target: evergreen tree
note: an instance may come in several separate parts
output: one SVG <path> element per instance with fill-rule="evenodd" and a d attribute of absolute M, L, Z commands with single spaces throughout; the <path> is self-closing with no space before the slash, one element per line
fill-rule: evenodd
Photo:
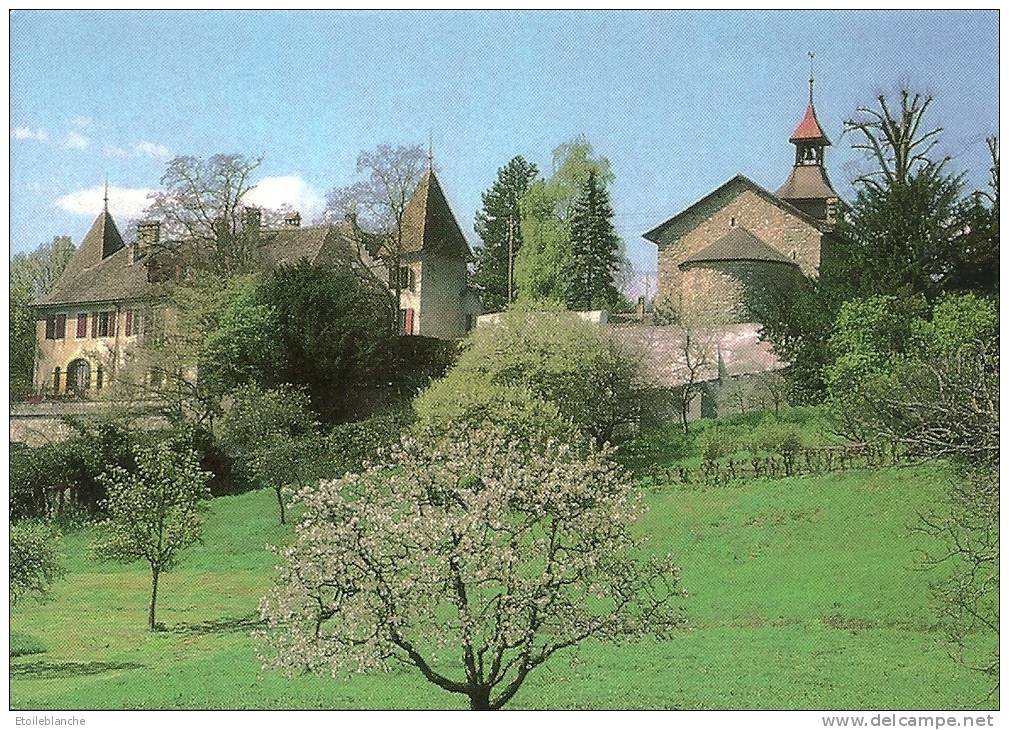
<path fill-rule="evenodd" d="M 477 212 L 474 229 L 483 242 L 476 255 L 476 268 L 473 278 L 474 283 L 483 288 L 483 305 L 489 310 L 499 310 L 505 308 L 508 302 L 508 283 L 509 255 L 515 256 L 521 247 L 522 237 L 520 222 L 520 202 L 538 173 L 537 167 L 520 156 L 516 156 L 497 172 L 497 178 L 489 189 L 482 193 L 483 207 Z M 511 252 L 509 252 L 509 235 L 511 235 Z"/>
<path fill-rule="evenodd" d="M 612 308 L 619 299 L 619 292 L 614 282 L 621 265 L 621 241 L 613 226 L 613 212 L 607 191 L 594 170 L 590 170 L 583 186 L 581 195 L 576 202 L 572 214 L 570 228 L 572 254 L 567 273 L 567 304 L 573 309 Z"/>

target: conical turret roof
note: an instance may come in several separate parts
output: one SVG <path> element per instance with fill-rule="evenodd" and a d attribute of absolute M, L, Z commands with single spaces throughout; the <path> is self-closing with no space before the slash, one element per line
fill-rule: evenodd
<path fill-rule="evenodd" d="M 402 223 L 403 234 L 402 243 L 402 252 L 439 252 L 470 257 L 470 249 L 433 170 L 429 168 L 421 179 L 404 211 Z"/>

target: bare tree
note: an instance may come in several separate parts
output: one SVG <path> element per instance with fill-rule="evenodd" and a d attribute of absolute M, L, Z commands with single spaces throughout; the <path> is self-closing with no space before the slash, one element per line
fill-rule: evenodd
<path fill-rule="evenodd" d="M 931 154 L 943 129 L 939 126 L 926 131 L 922 129 L 922 123 L 933 97 L 900 89 L 899 109 L 895 113 L 884 95 L 877 96 L 879 108 L 859 107 L 855 112 L 861 116 L 845 121 L 845 132 L 859 133 L 863 141 L 853 144 L 853 148 L 865 151 L 876 163 L 877 169 L 859 176 L 856 181 L 876 190 L 896 187 L 906 184 L 917 170 L 942 167 L 948 159 L 934 160 Z"/>
<path fill-rule="evenodd" d="M 190 264 L 228 272 L 246 268 L 251 262 L 259 236 L 259 211 L 246 210 L 246 197 L 253 188 L 250 177 L 260 165 L 263 158 L 251 158 L 238 154 L 216 154 L 206 159 L 189 156 L 176 157 L 169 162 L 161 181 L 161 189 L 153 193 L 145 217 L 161 222 L 166 235 L 160 246 L 173 256 L 182 256 Z"/>
<path fill-rule="evenodd" d="M 689 412 L 692 401 L 702 390 L 705 377 L 717 363 L 713 355 L 713 336 L 704 335 L 689 328 L 684 328 L 676 354 L 677 359 L 671 364 L 677 380 L 682 383 L 675 391 L 684 434 L 689 433 Z"/>
<path fill-rule="evenodd" d="M 431 162 L 421 146 L 400 146 L 380 145 L 373 150 L 360 152 L 357 161 L 357 172 L 363 179 L 345 187 L 332 189 L 327 195 L 326 207 L 323 216 L 328 220 L 349 218 L 365 232 L 379 235 L 381 242 L 381 251 L 376 251 L 388 266 L 390 286 L 394 292 L 394 299 L 398 310 L 401 288 L 399 273 L 403 247 L 403 215 L 424 171 Z"/>

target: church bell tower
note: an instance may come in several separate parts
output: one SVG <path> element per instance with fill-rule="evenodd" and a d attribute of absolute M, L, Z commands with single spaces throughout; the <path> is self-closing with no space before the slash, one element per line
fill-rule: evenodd
<path fill-rule="evenodd" d="M 809 95 L 805 115 L 788 140 L 795 146 L 795 162 L 789 177 L 776 193 L 778 197 L 793 205 L 808 215 L 831 225 L 836 224 L 840 211 L 840 198 L 831 185 L 824 163 L 825 149 L 831 145 L 818 120 L 813 97 L 814 79 L 811 71 L 809 82 Z"/>

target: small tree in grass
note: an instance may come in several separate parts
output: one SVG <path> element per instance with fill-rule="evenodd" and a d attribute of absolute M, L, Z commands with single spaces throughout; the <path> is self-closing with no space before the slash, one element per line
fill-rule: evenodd
<path fill-rule="evenodd" d="M 48 597 L 51 584 L 63 575 L 64 571 L 55 547 L 56 534 L 49 526 L 38 522 L 21 522 L 10 527 L 10 577 L 10 603 L 14 605 L 22 602 L 25 598 L 33 597 L 41 601 Z"/>
<path fill-rule="evenodd" d="M 144 560 L 149 564 L 151 572 L 151 594 L 148 623 L 150 630 L 155 630 L 156 605 L 159 577 L 175 565 L 180 551 L 199 541 L 202 528 L 201 513 L 210 494 L 208 484 L 211 474 L 200 469 L 198 454 L 182 439 L 169 439 L 150 446 L 136 446 L 135 451 L 137 468 L 134 473 L 117 466 L 102 476 L 107 491 L 106 508 L 110 517 L 102 524 L 103 534 L 93 548 L 99 557 L 126 562 Z"/>
<path fill-rule="evenodd" d="M 648 635 L 667 637 L 680 625 L 678 570 L 668 556 L 638 560 L 639 541 L 631 536 L 630 525 L 642 511 L 641 500 L 607 449 L 580 452 L 551 439 L 536 453 L 510 442 L 503 432 L 487 427 L 428 445 L 405 438 L 391 468 L 377 468 L 301 491 L 298 496 L 305 508 L 293 544 L 283 550 L 278 585 L 260 602 L 270 648 L 267 664 L 291 674 L 313 671 L 335 674 L 384 669 L 397 663 L 413 668 L 439 688 L 467 697 L 471 709 L 499 709 L 515 696 L 530 673 L 558 653 L 589 639 L 626 640 Z"/>

